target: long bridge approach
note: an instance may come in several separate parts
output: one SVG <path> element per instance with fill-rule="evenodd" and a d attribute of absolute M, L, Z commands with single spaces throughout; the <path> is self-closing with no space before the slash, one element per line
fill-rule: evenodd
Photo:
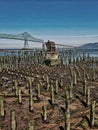
<path fill-rule="evenodd" d="M 0 38 L 5 39 L 9 39 L 20 40 L 24 41 L 24 48 L 29 48 L 28 41 L 33 42 L 43 43 L 44 41 L 41 39 L 36 38 L 26 32 L 23 33 L 15 35 L 11 34 L 0 34 Z"/>

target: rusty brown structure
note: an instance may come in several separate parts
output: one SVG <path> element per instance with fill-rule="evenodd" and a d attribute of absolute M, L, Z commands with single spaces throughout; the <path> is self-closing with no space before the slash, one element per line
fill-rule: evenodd
<path fill-rule="evenodd" d="M 48 65 L 55 65 L 59 64 L 58 55 L 58 54 L 56 50 L 55 42 L 51 41 L 47 41 L 45 44 L 46 47 L 45 52 L 45 63 Z"/>

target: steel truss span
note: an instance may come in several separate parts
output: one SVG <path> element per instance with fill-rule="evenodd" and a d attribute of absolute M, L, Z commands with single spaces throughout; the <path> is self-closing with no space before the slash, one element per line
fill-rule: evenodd
<path fill-rule="evenodd" d="M 33 42 L 43 43 L 44 41 L 41 39 L 36 38 L 32 36 L 26 32 L 16 35 L 10 34 L 0 34 L 0 38 L 5 39 L 10 39 L 19 40 L 23 40 L 24 42 L 24 48 L 28 48 L 28 41 Z"/>

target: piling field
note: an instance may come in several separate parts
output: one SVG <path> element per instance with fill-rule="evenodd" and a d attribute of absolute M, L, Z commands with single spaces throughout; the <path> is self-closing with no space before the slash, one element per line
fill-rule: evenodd
<path fill-rule="evenodd" d="M 65 65 L 61 64 L 54 66 L 47 66 L 38 62 L 34 61 L 42 61 L 38 56 L 35 60 L 33 56 L 25 56 L 21 59 L 13 57 L 1 56 L 0 59 L 0 129 L 3 130 L 71 130 L 69 129 L 76 130 L 98 130 L 98 59 L 90 57 L 85 57 L 74 59 L 70 63 Z M 41 56 L 42 59 L 44 58 Z"/>

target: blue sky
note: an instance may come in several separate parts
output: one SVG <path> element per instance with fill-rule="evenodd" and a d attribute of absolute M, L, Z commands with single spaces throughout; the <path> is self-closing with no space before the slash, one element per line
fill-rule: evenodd
<path fill-rule="evenodd" d="M 17 34 L 26 31 L 36 37 L 41 38 L 45 40 L 49 40 L 47 39 L 53 40 L 57 43 L 66 44 L 76 45 L 85 44 L 85 42 L 97 42 L 98 40 L 98 0 L 0 0 L 0 33 L 8 33 Z M 1 40 L 0 43 L 2 41 L 2 45 L 5 41 Z M 19 42 L 15 41 L 13 42 L 17 43 Z"/>

